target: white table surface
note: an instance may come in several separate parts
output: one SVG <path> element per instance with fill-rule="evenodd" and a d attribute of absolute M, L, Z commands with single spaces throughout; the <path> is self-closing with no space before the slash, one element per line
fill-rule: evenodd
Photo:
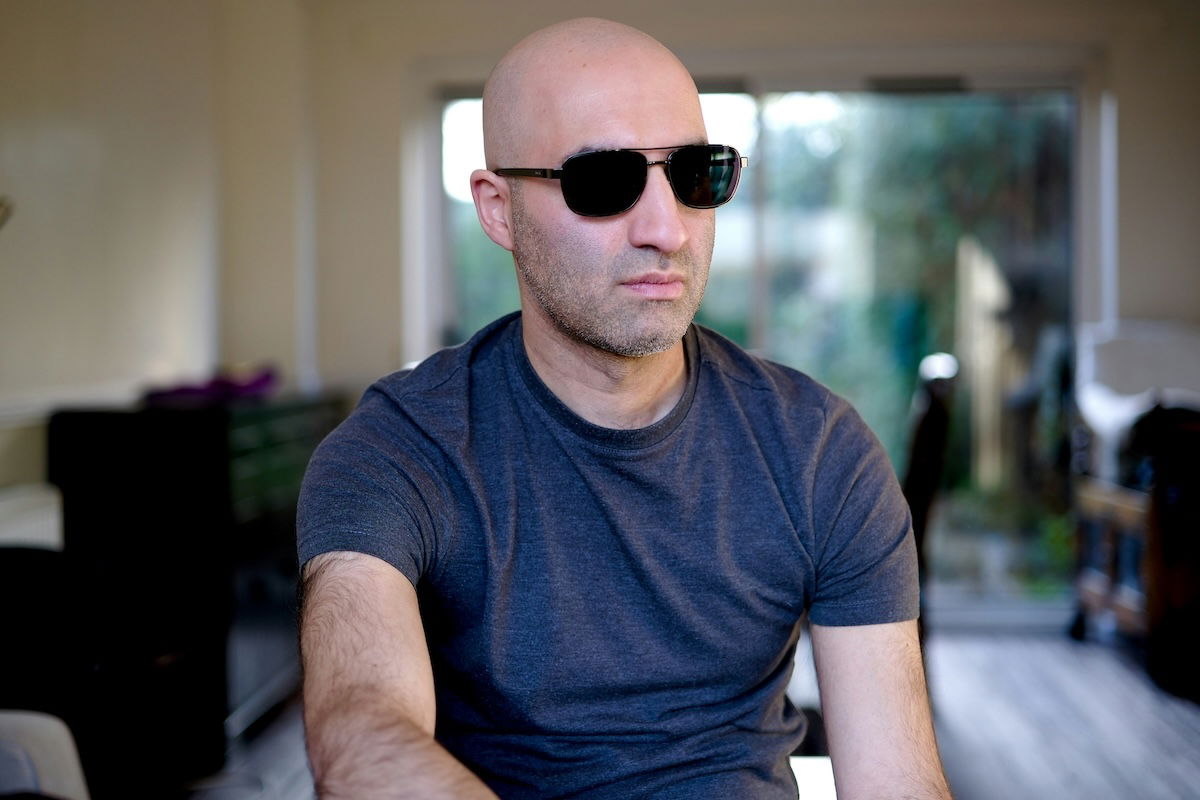
<path fill-rule="evenodd" d="M 38 547 L 55 550 L 62 549 L 61 497 L 57 489 L 49 484 L 21 484 L 0 488 L 0 546 Z"/>
<path fill-rule="evenodd" d="M 829 757 L 819 756 L 790 757 L 790 763 L 799 788 L 799 800 L 836 800 L 836 796 L 831 761 Z"/>

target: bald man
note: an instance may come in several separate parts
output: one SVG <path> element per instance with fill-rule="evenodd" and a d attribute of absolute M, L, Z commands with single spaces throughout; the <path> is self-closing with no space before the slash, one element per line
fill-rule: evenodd
<path fill-rule="evenodd" d="M 735 149 L 708 142 L 695 85 L 681 62 L 651 37 L 616 23 L 584 18 L 552 26 L 528 36 L 498 63 L 483 92 L 487 169 L 472 173 L 472 189 L 481 225 L 491 239 L 513 253 L 523 310 L 494 322 L 465 343 L 378 382 L 316 454 L 306 476 L 298 528 L 304 588 L 302 623 L 305 717 L 311 765 L 323 798 L 796 798 L 787 758 L 804 736 L 804 719 L 784 695 L 803 616 L 808 613 L 838 794 L 842 798 L 948 798 L 933 737 L 916 634 L 916 568 L 908 511 L 879 445 L 846 403 L 795 371 L 753 357 L 691 321 L 703 295 L 713 247 L 714 209 L 732 196 L 743 161 Z"/>

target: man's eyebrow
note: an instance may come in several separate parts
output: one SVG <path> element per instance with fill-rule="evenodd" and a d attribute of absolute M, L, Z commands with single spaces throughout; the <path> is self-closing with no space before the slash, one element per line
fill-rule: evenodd
<path fill-rule="evenodd" d="M 563 155 L 559 160 L 560 164 L 568 158 L 577 155 L 585 153 L 613 150 L 618 148 L 612 145 L 600 145 L 588 143 L 570 151 Z"/>
<path fill-rule="evenodd" d="M 654 150 L 668 150 L 691 145 L 705 145 L 709 143 L 706 137 L 697 137 L 686 141 L 669 144 L 644 147 L 624 147 L 613 144 L 599 144 L 587 143 L 563 155 L 559 163 L 572 156 L 592 152 L 620 150 L 633 150 L 637 151 Z"/>

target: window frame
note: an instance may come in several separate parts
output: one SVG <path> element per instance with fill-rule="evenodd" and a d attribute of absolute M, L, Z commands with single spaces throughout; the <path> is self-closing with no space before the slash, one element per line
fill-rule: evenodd
<path fill-rule="evenodd" d="M 1076 166 L 1072 199 L 1075 245 L 1071 264 L 1072 322 L 1104 320 L 1116 314 L 1116 112 L 1114 95 L 1106 84 L 1105 64 L 1092 47 L 1073 44 L 921 47 L 892 46 L 807 48 L 801 51 L 773 49 L 749 51 L 677 51 L 703 92 L 745 92 L 759 101 L 767 93 L 797 91 L 876 91 L 889 81 L 914 88 L 924 83 L 944 87 L 950 83 L 970 92 L 1024 89 L 1064 89 L 1075 93 L 1077 114 L 1073 162 Z M 400 155 L 402 208 L 423 208 L 420 214 L 407 213 L 401 221 L 401 283 L 405 298 L 401 350 L 405 361 L 419 360 L 438 348 L 455 312 L 451 270 L 447 269 L 448 225 L 442 182 L 441 114 L 447 100 L 480 95 L 490 62 L 434 59 L 421 63 L 417 68 L 427 102 Z M 752 269 L 756 286 L 762 284 L 768 269 L 767 255 L 758 244 Z M 752 327 L 756 317 L 766 298 L 751 296 Z M 759 171 L 754 184 L 762 187 L 762 159 L 752 160 L 749 169 Z"/>

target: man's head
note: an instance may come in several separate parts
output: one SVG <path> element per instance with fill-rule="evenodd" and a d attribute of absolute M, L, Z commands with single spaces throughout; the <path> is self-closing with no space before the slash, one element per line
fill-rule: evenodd
<path fill-rule="evenodd" d="M 537 177 L 502 177 L 494 171 L 503 168 L 560 168 L 568 157 L 586 151 L 639 148 L 650 161 L 662 161 L 678 146 L 707 142 L 696 86 L 678 58 L 652 38 L 627 26 L 599 19 L 578 19 L 540 29 L 516 45 L 495 67 L 484 91 L 484 139 L 488 170 L 477 170 L 471 180 L 481 224 L 492 239 L 514 253 L 525 315 L 537 315 L 559 333 L 607 352 L 635 357 L 665 350 L 678 343 L 701 301 L 711 259 L 714 211 L 683 206 L 674 195 L 662 167 L 650 167 L 643 193 L 629 210 L 609 216 L 584 217 L 568 209 L 559 180 Z"/>

